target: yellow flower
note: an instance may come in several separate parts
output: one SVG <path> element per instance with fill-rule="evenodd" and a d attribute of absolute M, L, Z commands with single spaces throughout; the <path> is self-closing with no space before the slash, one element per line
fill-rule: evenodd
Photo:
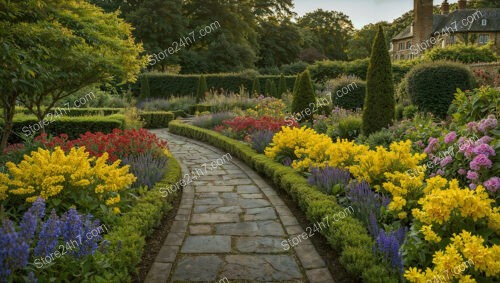
<path fill-rule="evenodd" d="M 108 198 L 110 199 L 106 200 L 106 205 L 111 206 L 115 204 L 120 202 L 120 197 L 119 193 L 116 197 Z"/>
<path fill-rule="evenodd" d="M 129 186 L 136 180 L 135 176 L 129 173 L 129 166 L 118 167 L 121 161 L 117 161 L 111 165 L 107 164 L 108 156 L 107 152 L 98 158 L 89 157 L 89 153 L 85 151 L 85 147 L 73 148 L 66 154 L 61 148 L 57 147 L 52 151 L 40 148 L 29 155 L 25 155 L 23 160 L 18 164 L 7 162 L 7 174 L 0 174 L 0 199 L 8 199 L 10 195 L 23 197 L 28 202 L 33 202 L 39 197 L 46 199 L 57 197 L 70 204 L 74 201 L 73 197 L 81 192 L 92 194 L 96 192 L 97 196 L 96 200 L 107 199 L 110 193 L 114 193 L 108 203 L 115 204 L 120 201 L 120 196 L 116 193 Z"/>
<path fill-rule="evenodd" d="M 442 239 L 432 230 L 432 225 L 423 225 L 420 231 L 424 234 L 424 237 L 426 241 L 438 243 L 441 242 Z"/>
<path fill-rule="evenodd" d="M 401 219 L 401 220 L 406 218 L 407 217 L 407 213 L 403 211 L 403 212 L 398 213 L 398 218 Z"/>
<path fill-rule="evenodd" d="M 120 208 L 116 207 L 113 207 L 113 213 L 116 214 L 120 214 L 121 212 Z"/>

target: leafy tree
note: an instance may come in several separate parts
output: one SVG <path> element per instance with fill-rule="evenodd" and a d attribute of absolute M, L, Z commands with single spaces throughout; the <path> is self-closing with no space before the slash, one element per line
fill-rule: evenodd
<path fill-rule="evenodd" d="M 260 55 L 260 59 L 257 64 L 260 67 L 280 66 L 284 64 L 289 64 L 295 61 L 298 57 L 301 47 L 302 40 L 297 26 L 288 20 L 285 20 L 279 23 L 276 18 L 271 18 L 260 23 L 259 32 L 259 42 L 260 46 L 259 51 Z"/>
<path fill-rule="evenodd" d="M 134 26 L 133 34 L 137 40 L 143 43 L 145 51 L 149 54 L 157 54 L 173 46 L 174 42 L 180 45 L 189 45 L 194 43 L 192 38 L 187 29 L 187 20 L 182 14 L 182 0 L 150 0 L 141 2 L 136 9 L 130 11 L 124 18 Z M 174 55 L 170 55 L 162 60 L 158 59 L 156 64 L 151 67 L 165 71 L 167 65 L 177 64 L 180 60 L 179 56 Z"/>
<path fill-rule="evenodd" d="M 472 8 L 499 8 L 500 6 L 500 0 L 469 0 L 468 6 Z"/>
<path fill-rule="evenodd" d="M 364 134 L 368 135 L 390 125 L 395 117 L 395 109 L 394 86 L 390 56 L 388 51 L 384 33 L 382 26 L 379 26 L 378 32 L 374 40 L 367 76 L 367 93 L 365 98 L 363 116 L 363 125 L 362 129 Z"/>
<path fill-rule="evenodd" d="M 372 45 L 378 29 L 378 25 L 382 25 L 383 27 L 387 27 L 390 25 L 386 22 L 381 22 L 376 24 L 370 24 L 366 25 L 361 29 L 356 31 L 353 36 L 349 41 L 347 53 L 350 60 L 361 59 L 366 58 L 370 56 L 371 52 Z M 387 39 L 390 41 L 390 38 Z"/>
<path fill-rule="evenodd" d="M 259 21 L 262 21 L 268 18 L 273 17 L 279 20 L 289 19 L 290 17 L 294 15 L 293 9 L 294 5 L 293 4 L 293 0 L 255 0 L 254 7 L 253 11 Z"/>
<path fill-rule="evenodd" d="M 287 90 L 286 80 L 283 74 L 281 74 L 279 82 L 278 95 L 278 97 L 280 97 L 289 90 Z"/>
<path fill-rule="evenodd" d="M 196 98 L 196 102 L 198 103 L 204 100 L 205 96 L 205 95 L 208 91 L 208 89 L 205 76 L 203 75 L 201 75 L 199 79 L 197 91 Z"/>
<path fill-rule="evenodd" d="M 313 111 L 310 108 L 312 104 L 316 103 L 316 99 L 311 79 L 308 69 L 300 75 L 300 79 L 298 83 L 296 83 L 296 90 L 294 93 L 292 104 L 292 113 L 299 113 L 302 117 L 306 117 L 308 120 L 312 120 L 312 114 L 307 114 L 308 110 Z"/>
<path fill-rule="evenodd" d="M 12 1 L 0 0 L 0 10 L 7 13 L 0 13 L 0 25 L 2 45 L 0 57 L 5 58 L 0 74 L 2 89 L 7 99 L 3 99 L 2 107 L 7 110 L 4 116 L 6 125 L 1 146 L 5 146 L 12 120 L 8 117 L 13 111 L 12 99 L 16 98 L 34 114 L 42 125 L 45 117 L 60 100 L 90 85 L 119 79 L 123 82 L 135 81 L 140 70 L 146 64 L 147 58 L 139 58 L 139 53 L 143 51 L 142 46 L 134 43 L 131 33 L 131 27 L 115 14 L 106 14 L 100 9 L 84 1 L 68 0 L 38 1 Z"/>
<path fill-rule="evenodd" d="M 340 12 L 334 11 L 326 11 L 319 9 L 309 13 L 298 19 L 298 25 L 313 37 L 312 47 L 313 47 L 321 51 L 324 55 L 330 59 L 339 60 L 347 59 L 346 51 L 348 40 L 354 29 L 351 21 L 348 16 Z"/>
<path fill-rule="evenodd" d="M 261 87 L 260 86 L 260 82 L 259 78 L 256 77 L 253 81 L 251 95 L 255 95 L 254 94 L 260 95 L 261 91 L 260 92 Z"/>

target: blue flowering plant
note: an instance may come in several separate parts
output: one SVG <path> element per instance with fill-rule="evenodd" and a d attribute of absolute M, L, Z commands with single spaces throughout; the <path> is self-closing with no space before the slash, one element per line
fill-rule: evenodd
<path fill-rule="evenodd" d="M 18 225 L 8 218 L 1 219 L 0 234 L 0 282 L 49 282 L 54 279 L 77 280 L 77 276 L 85 276 L 87 267 L 93 259 L 92 255 L 96 252 L 100 244 L 104 246 L 103 234 L 107 232 L 107 227 L 103 225 L 91 215 L 81 215 L 73 208 L 59 217 L 53 209 L 47 216 L 45 200 L 39 198 L 34 203 L 23 215 Z"/>

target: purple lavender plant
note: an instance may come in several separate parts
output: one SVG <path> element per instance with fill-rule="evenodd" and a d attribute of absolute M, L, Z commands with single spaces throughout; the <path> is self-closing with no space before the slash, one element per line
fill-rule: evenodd
<path fill-rule="evenodd" d="M 82 241 L 78 248 L 78 252 L 76 254 L 76 258 L 82 258 L 88 255 L 92 254 L 96 251 L 98 247 L 98 243 L 102 241 L 102 233 L 104 230 L 99 226 L 100 222 L 97 220 L 93 221 L 93 216 L 89 213 L 85 218 L 84 223 L 83 232 L 81 236 Z"/>
<path fill-rule="evenodd" d="M 130 171 L 137 179 L 133 186 L 146 186 L 151 189 L 157 182 L 161 180 L 165 172 L 165 168 L 167 165 L 168 157 L 164 155 L 161 155 L 157 157 L 154 156 L 149 152 L 136 156 L 132 156 L 123 158 L 122 162 L 127 165 L 130 165 Z"/>
<path fill-rule="evenodd" d="M 379 253 L 381 253 L 385 261 L 390 263 L 392 267 L 396 269 L 401 273 L 403 272 L 403 266 L 402 255 L 400 251 L 400 248 L 404 241 L 407 231 L 406 226 L 391 232 L 386 232 L 381 228 L 376 239 L 376 248 Z"/>
<path fill-rule="evenodd" d="M 38 242 L 34 250 L 35 257 L 43 257 L 55 251 L 56 247 L 58 243 L 58 239 L 61 234 L 61 221 L 57 215 L 54 209 L 53 209 L 50 216 L 48 220 L 43 223 L 41 230 L 38 236 Z"/>
<path fill-rule="evenodd" d="M 19 230 L 20 234 L 26 242 L 30 245 L 37 229 L 39 220 L 43 218 L 45 214 L 45 203 L 42 198 L 38 198 L 34 203 L 33 206 L 28 209 L 24 214 L 19 226 Z"/>
<path fill-rule="evenodd" d="M 383 195 L 377 193 L 372 190 L 367 182 L 363 181 L 361 182 L 351 182 L 346 188 L 346 195 L 351 204 L 355 209 L 356 216 L 360 219 L 364 219 L 366 224 L 369 225 L 368 220 L 371 214 L 373 214 L 377 220 L 380 215 L 380 211 L 383 206 L 385 207 L 389 204 L 390 200 L 389 198 Z"/>
<path fill-rule="evenodd" d="M 14 223 L 7 219 L 3 220 L 2 227 L 0 227 L 0 282 L 7 282 L 10 275 L 17 270 L 23 269 L 27 266 L 29 257 L 29 246 L 23 239 L 19 232 L 15 231 Z"/>
<path fill-rule="evenodd" d="M 321 168 L 312 167 L 310 171 L 311 174 L 308 178 L 308 182 L 310 185 L 314 185 L 320 188 L 320 190 L 328 194 L 334 194 L 338 193 L 333 190 L 334 186 L 338 185 L 345 186 L 349 183 L 350 177 L 350 171 L 328 166 L 327 167 Z"/>
<path fill-rule="evenodd" d="M 265 148 L 271 143 L 273 138 L 275 134 L 273 131 L 267 130 L 259 130 L 261 131 L 256 131 L 252 133 L 251 138 L 251 144 L 252 148 L 256 150 L 259 153 L 264 153 Z"/>

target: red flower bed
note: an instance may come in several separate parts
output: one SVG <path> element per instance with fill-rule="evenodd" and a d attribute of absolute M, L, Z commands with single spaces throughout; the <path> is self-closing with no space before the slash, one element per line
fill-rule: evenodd
<path fill-rule="evenodd" d="M 249 135 L 250 135 L 255 131 L 260 131 L 265 130 L 275 132 L 279 132 L 283 126 L 295 127 L 299 126 L 297 122 L 292 120 L 288 120 L 271 117 L 267 116 L 264 116 L 257 119 L 252 117 L 235 117 L 234 119 L 222 121 L 223 125 L 215 129 L 216 131 L 223 132 L 229 131 L 233 135 L 235 135 L 239 138 L 244 138 Z"/>
<path fill-rule="evenodd" d="M 57 137 L 49 138 L 44 134 L 37 137 L 34 141 L 42 143 L 47 148 L 61 147 L 63 150 L 68 151 L 73 147 L 85 146 L 90 155 L 99 157 L 106 152 L 109 154 L 109 161 L 114 162 L 115 160 L 130 156 L 136 156 L 146 152 L 152 152 L 154 156 L 161 153 L 163 149 L 168 147 L 166 141 L 162 141 L 155 135 L 144 129 L 134 130 L 125 130 L 115 129 L 111 134 L 104 134 L 99 132 L 95 133 L 88 132 L 81 135 L 77 140 L 69 140 L 67 135 L 63 134 Z"/>

